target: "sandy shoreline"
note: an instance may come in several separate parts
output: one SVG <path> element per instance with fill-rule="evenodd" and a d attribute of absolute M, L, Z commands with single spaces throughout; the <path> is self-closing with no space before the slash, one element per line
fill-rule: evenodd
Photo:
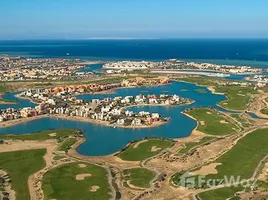
<path fill-rule="evenodd" d="M 192 131 L 189 136 L 186 136 L 189 138 L 193 135 L 202 135 L 200 136 L 204 135 L 208 135 L 207 134 L 197 130 L 197 129 L 199 125 L 199 124 L 198 120 L 193 117 L 185 112 L 186 111 L 182 111 L 181 113 L 186 116 L 190 118 L 195 121 L 196 121 L 197 125 L 196 123 L 196 126 Z"/>
<path fill-rule="evenodd" d="M 216 86 L 207 86 L 207 89 L 213 93 L 214 94 L 223 95 L 227 96 L 223 93 L 216 92 L 215 88 L 214 87 Z"/>
<path fill-rule="evenodd" d="M 33 117 L 23 118 L 18 119 L 14 120 L 7 121 L 3 122 L 0 122 L 0 128 L 4 128 L 13 126 L 23 123 L 25 123 L 40 119 L 50 117 L 50 116 L 46 114 L 47 115 L 41 115 Z"/>
<path fill-rule="evenodd" d="M 17 120 L 12 120 L 0 123 L 0 128 L 4 128 L 14 126 L 23 123 L 32 122 L 30 121 L 38 120 L 44 118 L 57 118 L 74 121 L 85 122 L 91 123 L 96 125 L 100 125 L 109 127 L 122 128 L 133 129 L 137 129 L 152 128 L 160 126 L 165 124 L 169 122 L 162 121 L 156 122 L 151 125 L 133 126 L 126 126 L 113 124 L 109 124 L 109 122 L 105 121 L 96 120 L 88 118 L 73 116 L 58 115 L 54 115 L 44 114 L 46 115 L 41 115 L 33 117 L 16 119 Z"/>

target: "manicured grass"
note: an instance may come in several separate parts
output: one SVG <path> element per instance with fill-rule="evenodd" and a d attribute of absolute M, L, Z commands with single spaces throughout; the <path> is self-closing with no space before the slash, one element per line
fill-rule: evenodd
<path fill-rule="evenodd" d="M 206 176 L 206 179 L 223 179 L 225 175 L 228 177 L 232 176 L 236 177 L 240 176 L 240 180 L 243 179 L 247 179 L 251 178 L 255 170 L 259 163 L 268 153 L 268 129 L 258 129 L 246 135 L 246 136 L 239 140 L 237 144 L 231 149 L 213 162 L 214 163 L 222 163 L 216 167 L 218 174 L 211 174 Z M 174 175 L 173 181 L 177 184 L 179 180 L 179 176 L 175 176 L 180 173 Z"/>
<path fill-rule="evenodd" d="M 4 83 L 0 83 L 0 93 L 5 93 L 10 92 L 10 89 L 8 85 Z M 16 101 L 12 101 L 5 99 L 0 98 L 0 104 L 4 104 L 9 103 L 13 104 L 18 103 Z"/>
<path fill-rule="evenodd" d="M 86 83 L 90 83 L 103 84 L 108 84 L 119 83 L 128 77 L 106 77 L 106 78 L 95 80 L 89 81 Z"/>
<path fill-rule="evenodd" d="M 193 83 L 198 85 L 207 86 L 213 86 L 215 85 L 216 87 L 217 83 L 215 81 L 219 80 L 223 80 L 224 79 L 217 78 L 213 78 L 197 77 L 187 77 L 183 78 L 177 78 L 176 80 L 180 81 L 184 81 L 189 83 Z"/>
<path fill-rule="evenodd" d="M 225 200 L 230 198 L 239 199 L 239 197 L 235 196 L 235 193 L 243 190 L 245 188 L 239 187 L 225 187 L 227 188 L 222 188 L 205 192 L 198 194 L 199 198 L 202 200 Z"/>
<path fill-rule="evenodd" d="M 259 180 L 256 182 L 257 188 L 261 188 L 268 189 L 268 182 L 265 182 L 261 180 Z"/>
<path fill-rule="evenodd" d="M 67 157 L 64 156 L 61 156 L 57 155 L 52 159 L 56 160 L 60 160 Z"/>
<path fill-rule="evenodd" d="M 0 135 L 0 139 L 8 139 L 25 140 L 38 140 L 55 139 L 60 139 L 61 137 L 73 135 L 76 133 L 76 130 L 72 129 L 60 129 L 58 130 L 51 130 L 38 132 L 34 133 L 26 134 L 22 134 L 18 135 L 14 134 L 4 135 Z M 53 134 L 55 133 L 56 133 L 54 137 Z M 51 134 L 53 135 L 48 135 Z"/>
<path fill-rule="evenodd" d="M 137 187 L 146 188 L 150 187 L 150 182 L 155 176 L 155 172 L 152 171 L 148 169 L 144 168 L 133 168 L 131 169 L 127 169 L 123 171 L 124 179 L 125 180 L 130 180 L 130 184 L 131 184 Z"/>
<path fill-rule="evenodd" d="M 242 124 L 243 127 L 247 127 L 251 126 L 251 124 L 247 119 L 243 118 L 241 114 L 231 114 L 231 118 L 232 117 Z"/>
<path fill-rule="evenodd" d="M 60 147 L 59 150 L 59 151 L 63 151 L 67 152 L 71 147 L 73 145 L 74 145 L 77 140 L 74 138 L 69 138 L 64 141 L 63 142 Z"/>
<path fill-rule="evenodd" d="M 219 86 L 215 88 L 215 91 L 220 93 L 224 93 L 228 98 L 227 100 L 220 102 L 220 104 L 219 105 L 227 109 L 236 110 L 243 110 L 247 109 L 247 105 L 249 102 L 250 98 L 250 94 L 254 94 L 259 93 L 251 87 L 243 87 L 231 86 L 233 87 L 227 86 Z"/>
<path fill-rule="evenodd" d="M 219 105 L 227 109 L 236 110 L 243 110 L 247 109 L 247 105 L 249 102 L 250 98 L 250 94 L 254 94 L 259 93 L 251 87 L 230 86 L 221 86 L 216 82 L 226 83 L 231 81 L 221 78 L 214 78 L 194 77 L 188 77 L 186 78 L 177 78 L 178 81 L 183 81 L 198 84 L 196 85 L 211 86 L 215 86 L 215 92 L 220 93 L 224 93 L 228 98 L 228 100 L 222 101 Z M 246 82 L 244 81 L 237 81 L 237 80 L 234 82 Z"/>
<path fill-rule="evenodd" d="M 70 163 L 72 164 L 66 164 L 52 169 L 45 174 L 43 178 L 42 187 L 44 191 L 45 200 L 51 199 L 64 200 L 72 200 L 76 199 L 83 200 L 95 200 L 99 199 L 104 200 L 112 198 L 109 193 L 111 192 L 108 182 L 107 171 L 103 168 L 91 164 L 85 163 L 80 163 L 87 166 L 83 168 L 78 165 L 79 163 Z M 80 174 L 89 174 L 92 176 L 86 177 L 82 180 L 76 180 L 76 175 Z M 100 188 L 96 192 L 90 191 L 92 188 L 92 186 L 97 186 Z"/>
<path fill-rule="evenodd" d="M 206 108 L 196 108 L 194 109 L 186 112 L 186 114 L 188 114 L 198 120 L 198 125 L 197 130 L 198 130 L 205 133 L 213 135 L 224 135 L 229 134 L 233 132 L 234 132 L 239 128 L 226 118 L 222 116 L 218 115 L 220 114 L 214 110 Z"/>
<path fill-rule="evenodd" d="M 268 108 L 263 108 L 263 110 L 262 108 L 260 112 L 263 114 L 268 115 Z"/>
<path fill-rule="evenodd" d="M 36 172 L 45 167 L 45 162 L 43 158 L 46 152 L 46 149 L 40 149 L 38 150 L 29 150 L 19 151 L 0 153 L 0 168 L 2 168 L 9 174 L 12 181 L 11 186 L 14 191 L 15 189 L 16 195 L 16 199 L 19 200 L 29 200 L 30 198 L 28 187 L 28 180 L 29 176 Z"/>
<path fill-rule="evenodd" d="M 189 150 L 193 149 L 193 148 L 198 146 L 202 144 L 204 144 L 208 142 L 214 138 L 212 137 L 205 137 L 200 140 L 201 141 L 195 142 L 191 142 L 184 145 L 186 146 L 178 151 L 179 156 L 180 154 L 184 154 L 189 152 Z"/>
<path fill-rule="evenodd" d="M 10 91 L 10 88 L 8 87 L 9 86 L 3 83 L 0 83 L 0 93 L 6 93 Z"/>
<path fill-rule="evenodd" d="M 163 139 L 149 139 L 146 141 L 141 143 L 135 148 L 134 148 L 136 143 L 131 144 L 128 148 L 118 154 L 117 156 L 124 160 L 133 161 L 140 161 L 158 154 L 159 153 L 163 150 L 171 146 L 172 145 L 172 141 L 167 140 Z M 152 147 L 158 148 L 160 148 L 155 151 L 152 151 Z"/>

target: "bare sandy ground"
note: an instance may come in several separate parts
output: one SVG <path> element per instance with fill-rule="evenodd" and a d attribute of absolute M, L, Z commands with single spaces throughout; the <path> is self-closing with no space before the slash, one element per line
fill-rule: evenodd
<path fill-rule="evenodd" d="M 161 150 L 163 148 L 159 148 L 156 146 L 152 146 L 151 148 L 151 152 L 155 152 Z"/>
<path fill-rule="evenodd" d="M 204 121 L 200 121 L 200 123 L 203 127 L 205 124 L 205 122 Z"/>
<path fill-rule="evenodd" d="M 76 176 L 76 180 L 84 180 L 86 177 L 90 177 L 92 175 L 88 173 L 84 173 L 86 174 L 77 174 Z"/>
<path fill-rule="evenodd" d="M 0 150 L 1 154 L 3 152 L 20 151 L 23 150 L 40 149 L 45 149 L 50 150 L 58 143 L 54 140 L 38 141 L 29 141 L 11 140 L 5 140 L 5 143 L 1 145 L 0 146 Z"/>
<path fill-rule="evenodd" d="M 93 185 L 95 186 L 90 187 L 90 192 L 94 192 L 98 191 L 99 187 L 100 186 Z"/>
<path fill-rule="evenodd" d="M 77 165 L 81 168 L 85 168 L 87 166 L 84 164 L 79 164 Z"/>
<path fill-rule="evenodd" d="M 58 136 L 57 135 L 57 133 L 55 132 L 51 133 L 50 132 L 49 136 L 54 137 Z"/>
<path fill-rule="evenodd" d="M 200 175 L 205 175 L 214 174 L 218 174 L 218 171 L 216 169 L 217 166 L 221 165 L 221 163 L 211 163 L 211 164 L 204 166 L 200 167 L 202 168 L 198 170 L 193 172 L 193 174 Z"/>

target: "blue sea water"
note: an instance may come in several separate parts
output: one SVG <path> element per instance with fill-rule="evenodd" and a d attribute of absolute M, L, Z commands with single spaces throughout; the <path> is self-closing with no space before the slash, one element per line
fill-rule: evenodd
<path fill-rule="evenodd" d="M 155 40 L 39 40 L 17 41 L 0 41 L 0 54 L 23 55 L 33 57 L 49 57 L 80 58 L 90 60 L 98 59 L 111 60 L 161 60 L 173 58 L 182 59 L 206 61 L 221 64 L 234 64 L 255 65 L 259 67 L 268 67 L 268 39 L 157 39 Z"/>

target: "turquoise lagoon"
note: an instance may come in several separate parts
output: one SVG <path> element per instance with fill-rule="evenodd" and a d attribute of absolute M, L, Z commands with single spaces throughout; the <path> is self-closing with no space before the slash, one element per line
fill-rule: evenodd
<path fill-rule="evenodd" d="M 109 127 L 83 122 L 69 121 L 69 120 L 50 118 L 44 118 L 25 123 L 20 124 L 10 127 L 0 128 L 0 134 L 17 134 L 32 133 L 49 129 L 72 128 L 83 130 L 86 142 L 80 145 L 77 150 L 82 154 L 92 156 L 98 156 L 111 154 L 119 150 L 132 140 L 139 140 L 145 137 L 157 137 L 180 138 L 189 136 L 192 131 L 196 126 L 196 122 L 180 113 L 184 110 L 193 107 L 213 107 L 223 111 L 226 111 L 216 105 L 219 102 L 226 99 L 226 97 L 222 95 L 212 94 L 206 87 L 196 86 L 197 85 L 181 82 L 172 82 L 171 84 L 162 86 L 152 87 L 144 87 L 123 89 L 119 89 L 113 94 L 83 95 L 76 96 L 79 98 L 84 100 L 97 99 L 95 98 L 102 99 L 106 97 L 125 96 L 143 94 L 177 94 L 185 98 L 190 98 L 196 102 L 192 104 L 183 106 L 167 107 L 160 106 L 152 107 L 147 106 L 139 107 L 132 107 L 131 110 L 138 111 L 142 110 L 159 113 L 163 116 L 171 117 L 171 121 L 164 125 L 159 127 L 144 129 L 126 129 Z M 19 99 L 14 96 L 17 93 L 11 93 L 3 96 L 3 98 L 20 101 L 20 103 L 16 105 L 0 105 L 0 108 L 14 107 L 19 108 L 19 107 L 34 106 L 34 104 L 27 100 Z M 205 89 L 207 93 L 200 93 L 195 90 L 199 88 Z M 180 90 L 187 89 L 187 92 Z"/>

